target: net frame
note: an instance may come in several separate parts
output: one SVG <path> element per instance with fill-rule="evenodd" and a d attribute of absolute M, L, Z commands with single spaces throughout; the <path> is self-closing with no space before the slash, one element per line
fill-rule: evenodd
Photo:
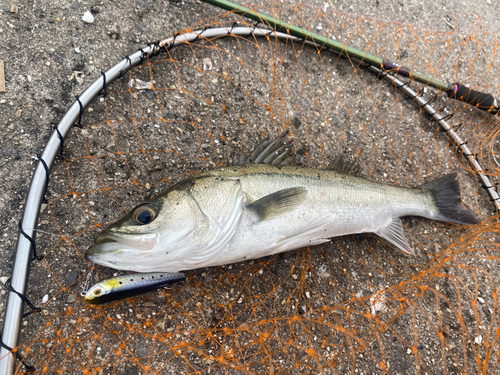
<path fill-rule="evenodd" d="M 106 85 L 121 77 L 132 68 L 141 64 L 147 58 L 158 55 L 163 49 L 169 49 L 187 42 L 193 42 L 200 38 L 208 38 L 235 35 L 243 37 L 253 35 L 261 37 L 270 36 L 280 39 L 290 39 L 296 41 L 303 40 L 281 32 L 253 27 L 246 26 L 242 27 L 235 25 L 231 28 L 201 29 L 193 32 L 180 34 L 149 45 L 124 59 L 104 73 L 77 98 L 58 125 L 46 146 L 33 176 L 23 215 L 22 224 L 25 234 L 19 235 L 14 268 L 12 278 L 12 287 L 23 295 L 26 291 L 33 248 L 30 239 L 34 239 L 35 231 L 29 228 L 35 228 L 48 180 L 49 173 L 59 151 L 74 124 L 81 118 L 82 111 L 102 92 L 106 90 Z M 480 177 L 486 190 L 498 209 L 500 205 L 499 196 L 489 178 L 483 171 L 481 166 L 466 144 L 439 113 L 427 102 L 408 86 L 396 78 L 374 67 L 366 66 L 369 70 L 395 85 L 398 89 L 402 90 L 436 121 L 453 142 L 456 148 L 466 156 L 471 166 Z M 24 302 L 14 293 L 10 291 L 5 317 L 3 340 L 6 345 L 13 347 L 17 346 L 19 329 L 20 329 Z M 0 355 L 0 373 L 11 374 L 15 367 L 15 359 L 6 348 L 2 348 Z"/>

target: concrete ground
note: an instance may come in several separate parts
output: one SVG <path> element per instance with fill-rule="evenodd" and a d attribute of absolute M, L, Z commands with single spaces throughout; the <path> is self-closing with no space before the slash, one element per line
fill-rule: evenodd
<path fill-rule="evenodd" d="M 53 125 L 58 122 L 79 93 L 100 76 L 101 70 L 106 70 L 122 58 L 148 43 L 159 39 L 189 25 L 222 12 L 213 6 L 194 0 L 178 0 L 67 1 L 13 0 L 0 2 L 0 59 L 4 61 L 6 90 L 0 93 L 0 179 L 0 221 L 2 228 L 0 236 L 0 277 L 7 277 L 11 274 L 18 236 L 17 226 L 21 217 L 32 174 L 37 163 L 35 155 L 41 152 L 53 131 Z M 427 30 L 449 31 L 455 13 L 472 12 L 481 17 L 482 26 L 493 32 L 500 32 L 499 11 L 496 1 L 482 0 L 474 2 L 411 0 L 393 2 L 373 1 L 322 1 L 308 0 L 307 3 L 322 9 L 327 5 L 331 9 L 359 16 L 367 16 L 380 20 L 405 23 Z M 2 325 L 7 293 L 2 289 L 0 293 L 0 321 Z M 90 24 L 82 21 L 82 17 L 86 11 L 90 11 L 95 21 Z"/>

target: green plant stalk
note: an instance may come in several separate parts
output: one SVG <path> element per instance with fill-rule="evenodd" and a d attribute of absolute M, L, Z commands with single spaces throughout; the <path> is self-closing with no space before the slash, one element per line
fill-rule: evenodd
<path fill-rule="evenodd" d="M 386 70 L 384 66 L 384 60 L 376 56 L 348 46 L 304 29 L 281 21 L 272 17 L 256 12 L 249 8 L 241 6 L 226 0 L 201 0 L 207 3 L 243 16 L 256 21 L 267 24 L 271 27 L 285 31 L 290 35 L 311 41 L 320 46 L 328 48 L 345 55 L 376 67 L 382 70 Z M 442 91 L 447 91 L 449 87 L 448 83 L 437 80 L 418 72 L 411 70 L 409 73 L 409 77 L 414 80 L 428 85 Z"/>

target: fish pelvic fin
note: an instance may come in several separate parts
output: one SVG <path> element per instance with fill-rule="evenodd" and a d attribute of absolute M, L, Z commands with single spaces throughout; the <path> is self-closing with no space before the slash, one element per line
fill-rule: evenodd
<path fill-rule="evenodd" d="M 400 217 L 396 217 L 387 225 L 377 230 L 375 234 L 385 239 L 393 244 L 397 247 L 404 252 L 408 254 L 415 255 L 414 251 L 411 248 L 404 234 L 404 229 Z"/>
<path fill-rule="evenodd" d="M 323 238 L 325 230 L 334 220 L 331 216 L 325 215 L 310 222 L 299 232 L 277 240 L 275 248 L 278 249 L 274 253 L 308 246 L 312 246 L 332 241 L 331 238 Z"/>
<path fill-rule="evenodd" d="M 450 222 L 461 224 L 476 224 L 480 222 L 478 215 L 468 207 L 463 204 L 460 195 L 460 186 L 455 173 L 452 173 L 420 186 L 419 188 L 430 190 L 432 192 L 438 212 L 431 216 L 427 217 L 431 219 Z"/>
<path fill-rule="evenodd" d="M 246 206 L 246 208 L 254 212 L 260 221 L 270 219 L 281 215 L 294 209 L 305 200 L 307 193 L 307 189 L 304 187 L 294 187 L 280 190 L 276 192 L 263 197 Z"/>

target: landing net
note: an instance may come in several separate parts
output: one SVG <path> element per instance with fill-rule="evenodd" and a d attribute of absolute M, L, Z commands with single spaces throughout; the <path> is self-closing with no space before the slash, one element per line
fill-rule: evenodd
<path fill-rule="evenodd" d="M 500 333 L 497 296 L 500 280 L 498 212 L 458 145 L 408 95 L 349 58 L 294 40 L 280 40 L 276 35 L 256 36 L 268 27 L 228 13 L 179 31 L 179 36 L 200 29 L 199 38 L 170 49 L 163 47 L 159 56 L 146 55 L 143 62 L 106 87 L 107 95 L 94 100 L 83 112 L 80 128 L 74 128 L 64 142 L 63 157 L 53 165 L 36 237 L 37 248 L 45 258 L 32 264 L 26 297 L 43 310 L 27 317 L 16 352 L 39 373 L 89 374 L 190 373 L 238 374 L 245 373 L 293 374 L 340 373 L 493 373 L 498 370 Z M 402 186 L 415 186 L 452 172 L 458 174 L 464 201 L 479 214 L 483 222 L 473 228 L 412 217 L 403 220 L 406 235 L 417 256 L 408 256 L 372 234 L 334 238 L 331 243 L 246 262 L 187 272 L 188 281 L 144 295 L 98 307 L 86 305 L 81 294 L 88 286 L 117 274 L 115 270 L 88 264 L 83 255 L 98 233 L 136 206 L 196 172 L 227 165 L 242 152 L 249 153 L 266 136 L 274 137 L 288 130 L 294 139 L 293 153 L 298 164 L 321 169 L 339 155 L 358 164 L 366 178 Z M 456 15 L 456 29 L 449 32 L 424 31 L 411 26 L 276 2 L 253 9 L 444 81 L 461 83 L 500 97 L 498 46 L 496 36 L 481 26 L 480 18 L 467 14 Z M 409 81 L 409 86 L 443 115 L 456 133 L 463 139 L 494 185 L 500 172 L 499 118 L 452 99 L 425 85 Z M 208 38 L 204 31 L 223 27 L 226 33 Z M 249 30 L 245 37 L 232 32 L 241 26 Z M 17 371 L 25 371 L 18 360 Z"/>

